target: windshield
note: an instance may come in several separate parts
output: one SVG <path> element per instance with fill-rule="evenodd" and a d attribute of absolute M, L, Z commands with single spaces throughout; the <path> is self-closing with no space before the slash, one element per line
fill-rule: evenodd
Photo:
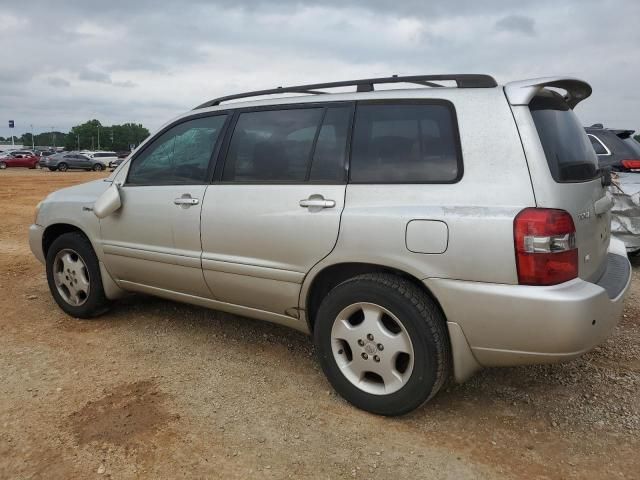
<path fill-rule="evenodd" d="M 589 181 L 599 176 L 597 157 L 589 139 L 575 114 L 561 97 L 551 92 L 545 92 L 534 97 L 529 106 L 553 178 L 558 182 L 576 182 Z"/>

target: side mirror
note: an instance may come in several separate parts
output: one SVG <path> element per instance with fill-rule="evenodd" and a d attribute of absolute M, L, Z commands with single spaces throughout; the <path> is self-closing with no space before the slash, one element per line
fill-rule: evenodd
<path fill-rule="evenodd" d="M 93 210 L 94 214 L 100 219 L 108 216 L 120 209 L 121 205 L 121 199 L 119 191 L 119 184 L 113 183 L 103 194 L 99 196 L 94 205 Z"/>

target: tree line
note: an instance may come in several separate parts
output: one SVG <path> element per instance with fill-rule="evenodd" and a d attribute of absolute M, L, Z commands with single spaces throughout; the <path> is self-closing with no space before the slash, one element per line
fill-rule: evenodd
<path fill-rule="evenodd" d="M 103 126 L 96 118 L 82 124 L 75 126 L 67 133 L 56 131 L 41 132 L 37 134 L 25 133 L 20 136 L 14 136 L 14 143 L 23 145 L 27 147 L 33 145 L 38 146 L 63 147 L 67 150 L 98 150 L 123 151 L 128 150 L 131 145 L 138 145 L 149 136 L 150 131 L 141 124 L 127 123 L 119 125 Z M 11 143 L 11 137 L 0 137 L 0 143 Z"/>

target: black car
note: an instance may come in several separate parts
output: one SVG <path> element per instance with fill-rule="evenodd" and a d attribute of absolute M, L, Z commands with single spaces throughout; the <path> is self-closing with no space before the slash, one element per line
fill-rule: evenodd
<path fill-rule="evenodd" d="M 613 171 L 626 172 L 640 172 L 640 143 L 633 138 L 634 130 L 612 129 L 606 128 L 601 124 L 596 124 L 589 127 L 584 127 L 598 157 L 600 166 L 610 166 Z"/>

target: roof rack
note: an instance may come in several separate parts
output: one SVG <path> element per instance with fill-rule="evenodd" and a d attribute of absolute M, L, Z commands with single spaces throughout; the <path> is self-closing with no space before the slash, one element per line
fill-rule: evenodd
<path fill-rule="evenodd" d="M 272 89 L 262 90 L 231 95 L 217 98 L 204 103 L 194 109 L 198 109 L 219 105 L 223 102 L 237 99 L 284 93 L 323 94 L 328 93 L 317 89 L 333 88 L 351 86 L 357 86 L 356 92 L 369 92 L 374 91 L 374 84 L 407 83 L 411 83 L 431 87 L 442 87 L 444 86 L 433 82 L 442 81 L 455 81 L 458 88 L 492 88 L 497 86 L 495 79 L 489 75 L 475 74 L 453 74 L 449 75 L 429 75 L 401 76 L 395 75 L 388 77 L 374 78 L 293 86 L 289 87 L 279 87 Z"/>

